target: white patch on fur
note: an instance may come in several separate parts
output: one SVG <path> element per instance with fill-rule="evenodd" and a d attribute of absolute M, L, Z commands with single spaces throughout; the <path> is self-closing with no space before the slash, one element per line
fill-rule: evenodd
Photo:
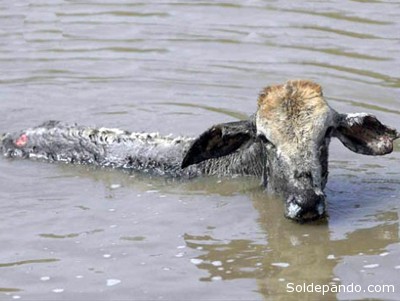
<path fill-rule="evenodd" d="M 346 121 L 349 126 L 352 126 L 356 124 L 360 124 L 362 123 L 364 118 L 368 116 L 370 114 L 364 113 L 349 113 L 351 114 L 346 114 Z"/>
<path fill-rule="evenodd" d="M 367 145 L 371 147 L 369 148 L 382 150 L 384 149 L 388 149 L 391 147 L 391 143 L 392 143 L 389 138 L 385 137 L 380 137 L 379 141 L 377 141 L 373 140 L 368 142 Z"/>
<path fill-rule="evenodd" d="M 295 218 L 296 218 L 298 213 L 300 212 L 301 208 L 300 206 L 296 204 L 291 202 L 288 207 L 287 214 L 287 216 L 294 219 Z"/>
<path fill-rule="evenodd" d="M 44 134 L 44 133 L 49 130 L 47 129 L 42 127 L 40 128 L 36 128 L 32 129 L 32 128 L 26 130 L 25 133 L 28 136 L 32 135 L 36 135 L 40 136 Z"/>

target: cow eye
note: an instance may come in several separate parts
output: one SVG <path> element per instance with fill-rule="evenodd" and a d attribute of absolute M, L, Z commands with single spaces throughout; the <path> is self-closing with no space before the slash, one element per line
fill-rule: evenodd
<path fill-rule="evenodd" d="M 258 136 L 257 136 L 261 141 L 262 143 L 266 145 L 267 148 L 275 148 L 275 145 L 269 140 L 268 139 L 264 134 L 258 134 Z"/>
<path fill-rule="evenodd" d="M 333 132 L 334 128 L 335 127 L 331 126 L 327 128 L 325 135 L 326 138 L 331 137 Z"/>
<path fill-rule="evenodd" d="M 258 138 L 265 144 L 268 144 L 273 145 L 271 141 L 263 134 L 259 133 L 261 134 L 258 134 Z"/>
<path fill-rule="evenodd" d="M 265 136 L 264 134 L 258 134 L 258 138 L 264 143 L 268 143 L 269 141 Z"/>

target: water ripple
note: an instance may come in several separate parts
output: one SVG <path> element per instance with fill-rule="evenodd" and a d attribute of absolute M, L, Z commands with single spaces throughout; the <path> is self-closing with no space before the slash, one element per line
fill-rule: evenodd
<path fill-rule="evenodd" d="M 11 267 L 23 265 L 41 263 L 46 263 L 57 262 L 61 260 L 59 259 L 52 258 L 49 258 L 45 259 L 37 259 L 20 261 L 14 262 L 4 263 L 0 263 L 0 268 L 7 267 Z"/>
<path fill-rule="evenodd" d="M 361 69 L 356 68 L 348 67 L 341 65 L 327 64 L 329 63 L 308 62 L 304 61 L 303 64 L 306 65 L 311 65 L 327 69 L 331 69 L 342 72 L 350 73 L 356 75 L 370 78 L 377 79 L 383 82 L 378 84 L 386 86 L 391 87 L 399 87 L 400 85 L 400 78 L 392 77 L 378 72 Z"/>
<path fill-rule="evenodd" d="M 390 21 L 382 21 L 365 18 L 356 16 L 349 16 L 342 12 L 317 12 L 308 10 L 294 9 L 282 9 L 283 11 L 308 15 L 325 17 L 330 19 L 341 20 L 347 21 L 355 23 L 361 23 L 375 25 L 389 25 L 394 23 Z"/>

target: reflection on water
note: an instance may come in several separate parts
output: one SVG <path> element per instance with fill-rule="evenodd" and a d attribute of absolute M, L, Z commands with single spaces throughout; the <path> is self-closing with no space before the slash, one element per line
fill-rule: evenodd
<path fill-rule="evenodd" d="M 400 265 L 396 254 L 400 253 L 399 242 L 399 221 L 398 210 L 393 207 L 385 208 L 377 204 L 378 211 L 372 211 L 368 204 L 360 202 L 353 190 L 363 189 L 359 194 L 372 198 L 375 193 L 383 200 L 392 197 L 400 183 L 389 179 L 376 179 L 369 177 L 363 180 L 354 176 L 346 184 L 346 178 L 354 173 L 373 171 L 372 175 L 379 175 L 381 170 L 387 170 L 386 165 L 367 163 L 360 166 L 347 161 L 334 160 L 331 167 L 333 185 L 330 185 L 328 195 L 331 216 L 328 222 L 301 225 L 287 220 L 283 217 L 283 202 L 267 194 L 258 186 L 258 180 L 251 178 L 224 179 L 212 178 L 201 178 L 190 181 L 183 181 L 165 178 L 150 178 L 146 175 L 136 174 L 126 175 L 117 172 L 103 171 L 78 167 L 60 166 L 67 173 L 78 171 L 80 177 L 94 178 L 110 188 L 111 198 L 116 198 L 112 193 L 116 187 L 134 188 L 139 190 L 141 195 L 158 193 L 163 198 L 173 195 L 180 196 L 184 195 L 196 197 L 214 195 L 231 198 L 239 193 L 248 196 L 257 215 L 254 231 L 257 235 L 239 231 L 240 235 L 235 234 L 236 238 L 227 238 L 226 233 L 219 233 L 218 227 L 209 225 L 204 218 L 200 234 L 186 230 L 182 235 L 186 252 L 175 254 L 180 258 L 186 254 L 192 266 L 207 273 L 197 279 L 202 282 L 234 281 L 242 279 L 256 279 L 257 291 L 263 296 L 281 300 L 297 300 L 301 298 L 309 298 L 312 294 L 287 294 L 287 285 L 291 283 L 298 284 L 326 284 L 335 285 L 356 283 L 361 285 L 385 283 L 397 285 L 393 280 L 400 272 L 396 267 Z M 373 278 L 374 273 L 381 273 L 380 267 L 367 264 L 378 261 L 385 256 L 392 259 L 385 266 L 387 275 L 382 278 Z M 145 236 L 122 236 L 121 240 L 144 243 L 148 240 Z M 375 270 L 368 271 L 369 280 L 363 280 L 362 276 L 365 272 L 365 267 L 373 266 Z M 219 202 L 218 208 L 230 207 L 229 198 Z M 231 223 L 233 216 L 223 217 L 224 222 Z M 341 294 L 342 298 L 358 298 L 354 295 Z M 341 200 L 341 194 L 346 194 L 346 205 Z M 335 298 L 336 294 L 328 293 L 327 298 Z M 388 294 L 388 299 L 398 295 Z M 371 187 L 365 189 L 366 181 Z M 338 183 L 341 190 L 335 190 Z M 348 262 L 356 262 L 349 267 Z M 385 188 L 378 193 L 380 187 Z M 361 265 L 356 259 L 361 259 Z M 395 186 L 389 187 L 394 182 Z M 394 200 L 393 205 L 398 201 Z"/>
<path fill-rule="evenodd" d="M 261 191 L 258 179 L 246 178 L 226 179 L 200 178 L 190 182 L 79 166 L 66 166 L 0 159 L 0 208 L 2 215 L 0 270 L 6 277 L 0 277 L 0 300 L 31 299 L 50 300 L 73 299 L 143 299 L 228 300 L 232 299 L 259 300 L 322 299 L 318 294 L 287 294 L 287 283 L 344 284 L 355 283 L 361 285 L 391 283 L 400 274 L 399 209 L 398 200 L 400 196 L 399 140 L 392 155 L 385 157 L 368 157 L 352 154 L 334 140 L 331 149 L 330 179 L 326 190 L 330 217 L 327 223 L 299 225 L 284 219 L 282 203 Z M 0 90 L 2 97 L 0 107 L 0 132 L 15 131 L 54 119 L 90 125 L 117 127 L 133 131 L 159 131 L 164 134 L 196 135 L 213 124 L 245 118 L 256 110 L 257 93 L 266 85 L 296 78 L 309 78 L 321 83 L 330 105 L 341 112 L 368 111 L 387 124 L 400 129 L 399 114 L 400 63 L 399 50 L 400 13 L 397 1 L 376 1 L 372 0 L 295 2 L 286 0 L 218 1 L 92 1 L 24 0 L 0 2 Z M 329 294 L 328 299 L 400 299 L 400 285 L 394 294 Z"/>
<path fill-rule="evenodd" d="M 396 199 L 390 199 L 394 192 L 398 196 L 398 185 L 389 176 L 378 179 L 387 169 L 387 161 L 360 165 L 349 161 L 333 160 L 331 166 L 331 181 L 328 188 L 329 212 L 331 216 L 328 222 L 302 225 L 286 220 L 283 216 L 283 202 L 268 195 L 258 186 L 258 179 L 248 178 L 225 179 L 209 177 L 186 181 L 80 166 L 59 165 L 51 167 L 58 171 L 55 177 L 47 177 L 47 182 L 72 181 L 76 184 L 88 182 L 99 188 L 93 201 L 78 198 L 65 208 L 77 208 L 73 213 L 75 220 L 105 219 L 105 221 L 84 223 L 83 227 L 99 224 L 103 225 L 102 229 L 74 231 L 75 226 L 68 224 L 69 209 L 62 209 L 65 216 L 55 224 L 36 234 L 62 261 L 74 258 L 83 251 L 95 259 L 78 260 L 71 266 L 74 279 L 84 273 L 87 281 L 95 275 L 105 275 L 104 283 L 111 279 L 119 280 L 115 286 L 122 286 L 138 264 L 143 272 L 155 265 L 165 272 L 190 273 L 192 280 L 222 288 L 232 283 L 235 288 L 228 288 L 233 293 L 242 289 L 237 281 L 252 280 L 254 284 L 251 290 L 267 298 L 278 300 L 295 300 L 319 296 L 306 293 L 287 294 L 287 284 L 348 284 L 352 282 L 362 285 L 373 283 L 391 283 L 398 275 L 399 234 L 399 219 Z M 57 259 L 50 258 L 3 262 L 0 267 L 5 269 L 36 264 L 64 265 Z M 133 267 L 120 275 L 99 261 L 108 260 L 120 270 L 127 264 Z M 176 242 L 176 251 L 168 255 L 169 240 L 175 241 L 178 234 L 182 242 Z M 44 203 L 65 204 L 72 200 L 42 198 Z M 381 200 L 376 204 L 359 201 L 358 196 L 375 199 L 375 193 Z M 14 161 L 9 166 L 31 164 L 40 167 L 42 163 Z M 352 295 L 328 293 L 327 297 L 356 298 Z M 369 171 L 374 173 L 361 179 L 351 175 Z M 3 289 L 7 294 L 27 289 L 22 285 L 14 290 Z M 67 253 L 57 249 L 58 241 L 62 241 Z M 157 279 L 172 289 L 166 278 L 162 277 Z M 174 296 L 167 291 L 163 290 L 162 296 Z M 53 289 L 65 289 L 60 283 Z M 209 297 L 215 296 L 216 292 L 211 289 Z M 48 277 L 46 273 L 41 273 L 38 278 Z M 379 187 L 391 188 L 377 192 Z M 192 284 L 188 284 L 189 290 L 195 290 Z M 83 249 L 74 247 L 82 245 Z M 369 186 L 366 190 L 365 181 Z"/>
<path fill-rule="evenodd" d="M 284 219 L 276 220 L 275 216 L 282 215 L 283 206 L 273 199 L 267 200 L 263 193 L 252 194 L 253 205 L 260 215 L 258 222 L 260 226 L 266 233 L 266 239 L 263 244 L 252 240 L 240 239 L 226 241 L 215 238 L 209 235 L 201 236 L 186 234 L 184 236 L 187 246 L 195 250 L 201 250 L 202 254 L 196 258 L 195 264 L 199 268 L 207 271 L 208 275 L 199 280 L 210 281 L 217 279 L 230 280 L 245 278 L 257 279 L 258 289 L 263 295 L 280 296 L 279 300 L 307 298 L 307 294 L 296 294 L 291 296 L 285 295 L 287 283 L 302 284 L 308 284 L 312 283 L 321 285 L 333 283 L 337 284 L 350 282 L 348 275 L 344 274 L 335 275 L 334 269 L 341 266 L 343 258 L 347 258 L 361 254 L 379 255 L 390 245 L 399 242 L 398 212 L 387 212 L 378 218 L 385 220 L 383 224 L 367 229 L 360 229 L 350 233 L 344 239 L 332 240 L 328 225 L 305 225 L 301 227 Z M 391 275 L 385 278 L 388 284 L 395 284 Z M 329 298 L 334 298 L 335 294 L 329 294 Z M 395 223 L 388 223 L 391 219 Z"/>

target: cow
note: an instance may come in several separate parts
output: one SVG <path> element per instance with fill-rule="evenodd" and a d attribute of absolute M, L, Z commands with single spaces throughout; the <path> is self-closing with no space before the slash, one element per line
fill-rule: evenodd
<path fill-rule="evenodd" d="M 257 112 L 245 120 L 218 124 L 211 127 L 196 138 L 164 136 L 154 133 L 136 133 L 117 129 L 88 127 L 54 121 L 49 121 L 39 126 L 13 134 L 5 134 L 1 137 L 0 150 L 7 157 L 28 158 L 77 164 L 93 164 L 99 166 L 141 171 L 164 176 L 190 178 L 202 175 L 224 176 L 247 175 L 259 177 L 263 186 L 270 192 L 281 197 L 285 205 L 285 217 L 301 223 L 325 218 L 327 214 L 326 198 L 324 191 L 328 178 L 328 151 L 331 138 L 338 138 L 347 148 L 356 153 L 375 156 L 389 154 L 393 149 L 393 141 L 400 137 L 398 131 L 381 123 L 375 116 L 366 113 L 342 114 L 330 107 L 324 98 L 320 85 L 308 80 L 290 80 L 283 84 L 270 86 L 262 90 L 258 98 Z"/>

